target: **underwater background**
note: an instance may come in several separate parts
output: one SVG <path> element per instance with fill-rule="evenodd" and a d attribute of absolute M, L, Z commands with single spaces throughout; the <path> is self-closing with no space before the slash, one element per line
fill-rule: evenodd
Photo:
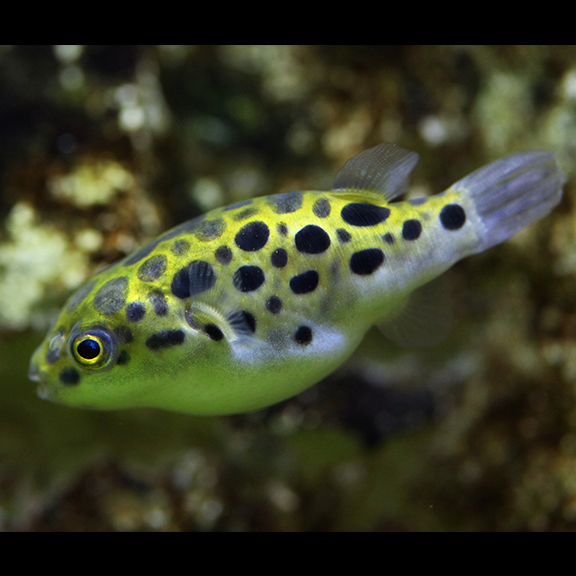
<path fill-rule="evenodd" d="M 408 531 L 489 530 L 555 531 L 576 529 L 576 193 L 574 185 L 576 142 L 576 46 L 276 46 L 4 45 L 0 47 L 0 531 Z M 329 189 L 337 171 L 352 155 L 386 140 L 421 154 L 410 196 L 438 193 L 475 169 L 510 152 L 534 148 L 554 149 L 568 178 L 563 201 L 549 217 L 500 246 L 458 263 L 450 273 L 456 318 L 451 337 L 437 348 L 416 351 L 397 348 L 373 330 L 349 364 L 298 397 L 260 412 L 230 417 L 201 418 L 148 410 L 101 412 L 70 409 L 39 400 L 27 375 L 29 358 L 70 293 L 94 273 L 172 226 L 219 206 L 256 196 L 301 189 Z"/>

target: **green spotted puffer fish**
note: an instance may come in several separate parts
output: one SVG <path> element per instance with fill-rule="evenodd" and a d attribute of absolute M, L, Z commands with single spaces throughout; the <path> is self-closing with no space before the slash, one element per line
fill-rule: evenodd
<path fill-rule="evenodd" d="M 29 377 L 38 383 L 39 396 L 65 405 L 101 409 L 152 407 L 198 415 L 230 414 L 260 409 L 299 393 L 335 370 L 352 354 L 371 325 L 378 324 L 397 341 L 411 340 L 420 327 L 432 333 L 435 328 L 418 319 L 418 309 L 424 308 L 421 288 L 461 259 L 494 246 L 550 212 L 560 201 L 565 177 L 550 151 L 519 152 L 479 169 L 440 194 L 427 198 L 389 203 L 407 189 L 409 175 L 419 156 L 390 144 L 381 144 L 349 160 L 337 175 L 331 191 L 289 192 L 245 201 L 219 209 L 174 228 L 131 255 L 99 273 L 70 297 L 54 326 L 32 358 Z"/>

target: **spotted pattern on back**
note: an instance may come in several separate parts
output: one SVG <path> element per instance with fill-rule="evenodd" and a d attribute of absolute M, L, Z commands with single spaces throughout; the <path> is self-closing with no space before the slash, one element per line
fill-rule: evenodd
<path fill-rule="evenodd" d="M 440 213 L 440 220 L 442 225 L 446 230 L 453 231 L 458 230 L 463 227 L 466 221 L 466 214 L 462 206 L 455 204 L 450 204 L 444 207 L 443 207 Z"/>
<path fill-rule="evenodd" d="M 265 282 L 265 275 L 263 270 L 257 266 L 242 266 L 234 272 L 233 283 L 235 288 L 242 292 L 251 292 L 257 290 Z"/>
<path fill-rule="evenodd" d="M 303 253 L 314 254 L 319 254 L 326 251 L 330 246 L 331 242 L 329 236 L 324 229 L 316 225 L 307 225 L 298 232 L 295 237 L 295 244 L 298 251 Z"/>
<path fill-rule="evenodd" d="M 215 252 L 215 257 L 217 261 L 221 264 L 225 265 L 229 264 L 232 260 L 233 256 L 232 250 L 227 246 L 219 246 Z"/>
<path fill-rule="evenodd" d="M 137 275 L 140 280 L 146 282 L 151 282 L 160 278 L 165 272 L 167 265 L 167 259 L 165 255 L 157 255 L 148 259 L 138 268 Z"/>
<path fill-rule="evenodd" d="M 403 222 L 402 232 L 402 236 L 404 240 L 412 241 L 418 239 L 422 231 L 422 225 L 419 220 L 415 219 L 410 219 Z"/>
<path fill-rule="evenodd" d="M 159 290 L 149 292 L 148 298 L 152 306 L 153 310 L 156 315 L 161 317 L 166 316 L 169 312 L 169 306 L 167 302 L 166 298 L 163 292 Z"/>
<path fill-rule="evenodd" d="M 330 201 L 326 198 L 320 198 L 314 203 L 313 208 L 313 212 L 316 217 L 321 218 L 327 218 L 330 214 L 331 210 L 331 206 Z"/>
<path fill-rule="evenodd" d="M 268 241 L 270 234 L 268 226 L 264 222 L 256 221 L 245 225 L 240 230 L 235 237 L 235 244 L 242 250 L 248 252 L 258 251 L 264 247 Z"/>
<path fill-rule="evenodd" d="M 309 270 L 305 272 L 294 276 L 290 280 L 290 288 L 294 294 L 307 294 L 314 291 L 317 287 L 319 283 L 319 273 L 315 270 Z"/>
<path fill-rule="evenodd" d="M 221 218 L 214 220 L 206 220 L 201 223 L 196 233 L 197 239 L 204 242 L 214 240 L 220 237 L 223 233 L 226 227 L 226 224 L 223 218 Z"/>
<path fill-rule="evenodd" d="M 124 268 L 134 266 L 132 274 L 120 275 L 100 284 L 90 283 L 76 293 L 67 305 L 74 311 L 91 293 L 94 308 L 107 317 L 120 315 L 115 333 L 121 347 L 118 363 L 127 366 L 138 344 L 155 353 L 185 344 L 186 334 L 175 321 L 186 302 L 199 301 L 215 307 L 224 306 L 230 326 L 240 334 L 258 334 L 261 338 L 294 343 L 304 348 L 314 343 L 314 328 L 297 317 L 302 302 L 307 302 L 307 319 L 322 323 L 339 308 L 333 302 L 347 302 L 348 278 L 367 283 L 400 250 L 396 238 L 409 242 L 418 242 L 423 233 L 422 218 L 414 202 L 407 217 L 398 210 L 398 217 L 389 207 L 366 201 L 351 201 L 344 195 L 326 193 L 319 197 L 311 193 L 290 192 L 272 197 L 244 201 L 183 224 L 139 250 L 123 262 Z M 186 326 L 200 332 L 216 346 L 229 337 L 225 324 L 216 318 L 199 322 L 186 314 Z M 465 214 L 459 205 L 452 203 L 437 212 L 441 229 L 452 231 L 464 226 Z M 134 341 L 132 331 L 145 326 L 148 334 Z M 274 326 L 275 318 L 283 318 L 283 329 Z M 46 360 L 57 362 L 57 355 L 52 353 Z M 70 374 L 62 377 L 73 382 L 74 376 Z M 138 283 L 130 284 L 132 275 Z M 344 296 L 337 296 L 339 289 Z"/>
<path fill-rule="evenodd" d="M 384 254 L 382 250 L 378 248 L 370 248 L 353 253 L 350 258 L 350 269 L 354 274 L 363 276 L 372 274 L 384 263 Z"/>
<path fill-rule="evenodd" d="M 277 214 L 285 214 L 297 212 L 302 207 L 303 199 L 303 192 L 288 192 L 268 197 L 268 200 L 276 213 Z"/>
<path fill-rule="evenodd" d="M 357 227 L 369 227 L 377 225 L 387 220 L 391 213 L 389 208 L 376 205 L 364 202 L 356 202 L 348 204 L 342 208 L 341 215 L 343 220 L 350 225 Z"/>
<path fill-rule="evenodd" d="M 128 321 L 133 323 L 141 321 L 144 317 L 146 312 L 145 306 L 140 302 L 133 302 L 127 306 L 126 311 L 126 316 Z"/>
<path fill-rule="evenodd" d="M 106 316 L 110 316 L 125 307 L 128 283 L 128 278 L 124 276 L 121 277 L 112 279 L 102 286 L 97 292 L 94 297 L 94 308 Z"/>
<path fill-rule="evenodd" d="M 177 256 L 182 256 L 188 252 L 190 248 L 190 242 L 186 240 L 181 239 L 174 242 L 171 248 L 172 252 Z"/>
<path fill-rule="evenodd" d="M 234 221 L 239 222 L 243 221 L 249 218 L 258 214 L 258 210 L 254 208 L 248 208 L 234 215 Z"/>
<path fill-rule="evenodd" d="M 280 248 L 271 253 L 271 263 L 273 267 L 278 268 L 283 268 L 287 265 L 288 261 L 288 254 L 286 250 L 282 248 Z"/>

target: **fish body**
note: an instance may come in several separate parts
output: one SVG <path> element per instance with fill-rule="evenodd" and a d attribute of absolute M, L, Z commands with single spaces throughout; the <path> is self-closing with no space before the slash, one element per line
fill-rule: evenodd
<path fill-rule="evenodd" d="M 289 192 L 255 199 L 220 208 L 175 228 L 97 275 L 70 297 L 54 326 L 32 358 L 30 372 L 41 397 L 72 406 L 104 409 L 152 407 L 198 415 L 239 413 L 254 410 L 279 402 L 313 385 L 344 362 L 358 346 L 368 329 L 378 323 L 396 340 L 415 340 L 409 335 L 423 330 L 417 316 L 405 314 L 421 288 L 461 259 L 495 245 L 546 214 L 560 201 L 564 176 L 550 152 L 536 151 L 515 154 L 482 168 L 436 196 L 411 201 L 390 202 L 405 191 L 418 156 L 389 144 L 382 144 L 351 159 L 338 173 L 332 191 Z"/>

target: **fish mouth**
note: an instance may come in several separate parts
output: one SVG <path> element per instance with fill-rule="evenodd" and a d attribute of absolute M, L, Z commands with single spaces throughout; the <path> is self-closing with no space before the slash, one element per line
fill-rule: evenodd
<path fill-rule="evenodd" d="M 37 364 L 33 362 L 30 365 L 28 373 L 28 378 L 32 381 L 38 383 L 42 382 L 40 371 Z"/>
<path fill-rule="evenodd" d="M 50 400 L 50 396 L 48 386 L 44 383 L 40 383 L 37 388 L 36 391 L 37 396 L 42 400 Z"/>
<path fill-rule="evenodd" d="M 47 383 L 43 379 L 37 364 L 35 362 L 31 362 L 28 373 L 28 378 L 33 382 L 37 383 L 38 385 L 36 389 L 37 396 L 41 399 L 45 400 L 49 399 L 49 391 Z"/>

